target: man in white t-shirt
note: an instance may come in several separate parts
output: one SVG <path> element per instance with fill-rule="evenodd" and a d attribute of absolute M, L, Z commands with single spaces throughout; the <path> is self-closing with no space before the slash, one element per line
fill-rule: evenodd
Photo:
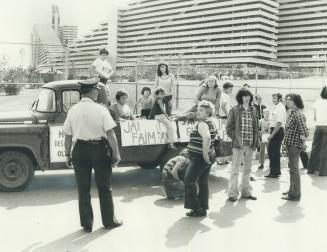
<path fill-rule="evenodd" d="M 223 84 L 223 91 L 220 98 L 220 102 L 219 117 L 223 119 L 227 119 L 228 114 L 230 110 L 232 107 L 232 99 L 231 95 L 233 90 L 233 84 L 229 82 L 227 82 Z"/>
<path fill-rule="evenodd" d="M 284 136 L 284 129 L 286 121 L 286 110 L 285 106 L 282 102 L 282 96 L 280 93 L 272 94 L 272 100 L 274 105 L 271 111 L 270 124 L 271 129 L 270 130 L 270 135 L 268 138 L 268 155 L 270 162 L 270 171 L 268 175 L 265 175 L 265 177 L 272 178 L 277 178 L 281 175 L 280 152 L 282 143 Z"/>
<path fill-rule="evenodd" d="M 100 57 L 97 58 L 92 64 L 91 68 L 92 72 L 99 76 L 100 80 L 103 84 L 106 84 L 111 75 L 115 72 L 114 71 L 111 65 L 108 60 L 109 51 L 105 48 L 101 48 L 99 52 L 100 53 Z"/>
<path fill-rule="evenodd" d="M 223 125 L 223 122 L 225 126 L 227 119 L 229 112 L 233 106 L 232 105 L 232 96 L 231 96 L 233 89 L 233 84 L 229 82 L 227 82 L 223 84 L 223 91 L 221 95 L 220 100 L 219 117 L 222 122 Z M 219 157 L 217 163 L 220 165 L 224 165 L 229 163 L 226 157 Z"/>

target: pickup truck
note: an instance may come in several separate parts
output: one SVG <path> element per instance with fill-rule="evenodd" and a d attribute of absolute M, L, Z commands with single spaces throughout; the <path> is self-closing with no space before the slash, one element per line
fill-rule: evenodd
<path fill-rule="evenodd" d="M 57 81 L 48 83 L 42 86 L 38 99 L 32 105 L 30 110 L 19 112 L 8 112 L 0 113 L 0 191 L 22 191 L 30 184 L 34 176 L 34 172 L 37 170 L 65 169 L 64 138 L 62 127 L 69 108 L 80 101 L 80 86 L 77 80 L 68 80 L 64 81 Z M 164 126 L 156 120 L 135 120 L 121 122 L 115 127 L 115 131 L 118 141 L 122 160 L 120 165 L 124 165 L 137 164 L 143 168 L 153 168 L 159 165 L 162 168 L 166 161 L 171 157 L 176 155 L 180 150 L 186 146 L 188 139 L 188 134 L 192 126 L 184 122 L 176 122 L 176 129 L 177 149 L 173 151 L 166 149 L 166 131 Z"/>

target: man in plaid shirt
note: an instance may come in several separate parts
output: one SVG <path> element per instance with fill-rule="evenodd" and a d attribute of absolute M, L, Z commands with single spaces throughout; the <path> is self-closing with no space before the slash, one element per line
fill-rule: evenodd
<path fill-rule="evenodd" d="M 289 110 L 291 110 L 285 126 L 285 135 L 284 142 L 288 155 L 289 160 L 290 178 L 290 186 L 289 191 L 284 193 L 282 199 L 296 201 L 300 200 L 301 196 L 301 188 L 299 168 L 299 164 L 300 152 L 306 147 L 305 144 L 306 138 L 308 137 L 309 133 L 308 129 L 306 125 L 306 119 L 304 115 L 301 111 L 304 107 L 302 99 L 300 95 L 296 94 L 288 94 L 286 97 L 286 104 Z"/>
<path fill-rule="evenodd" d="M 242 160 L 244 160 L 244 167 L 241 185 L 240 184 L 241 197 L 247 199 L 256 200 L 257 198 L 251 194 L 252 189 L 250 182 L 251 169 L 252 167 L 253 152 L 257 146 L 259 133 L 258 126 L 258 117 L 255 109 L 251 104 L 253 100 L 253 96 L 249 90 L 242 88 L 237 92 L 236 99 L 239 105 L 232 108 L 227 119 L 226 131 L 228 136 L 232 139 L 233 155 L 231 174 L 228 187 L 228 201 L 235 202 L 238 198 L 239 193 L 238 184 L 239 171 Z"/>

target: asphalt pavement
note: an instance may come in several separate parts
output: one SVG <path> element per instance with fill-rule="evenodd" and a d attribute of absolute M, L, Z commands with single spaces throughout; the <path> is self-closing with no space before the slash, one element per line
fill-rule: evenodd
<path fill-rule="evenodd" d="M 79 225 L 75 179 L 72 170 L 38 172 L 30 186 L 24 192 L 12 193 L 0 193 L 0 251 L 7 252 L 25 251 L 42 252 L 63 251 L 100 252 L 104 251 L 121 252 L 139 251 L 146 252 L 177 251 L 204 252 L 219 251 L 252 251 L 322 252 L 326 250 L 325 226 L 327 228 L 327 177 L 306 174 L 305 170 L 301 168 L 302 198 L 300 202 L 287 202 L 281 199 L 281 193 L 287 190 L 289 181 L 288 170 L 284 158 L 282 176 L 278 179 L 265 179 L 267 169 L 256 171 L 257 161 L 253 166 L 255 182 L 251 182 L 254 189 L 253 193 L 258 197 L 257 201 L 240 200 L 235 203 L 227 202 L 226 190 L 229 176 L 229 166 L 213 166 L 210 178 L 210 209 L 207 218 L 190 218 L 185 216 L 186 211 L 183 207 L 183 200 L 174 201 L 165 199 L 160 187 L 160 173 L 159 169 L 145 170 L 138 167 L 119 167 L 114 170 L 113 181 L 115 209 L 117 217 L 124 221 L 124 226 L 111 230 L 105 230 L 102 226 L 96 186 L 92 185 L 92 201 L 95 218 L 93 232 L 88 234 L 82 231 Z"/>

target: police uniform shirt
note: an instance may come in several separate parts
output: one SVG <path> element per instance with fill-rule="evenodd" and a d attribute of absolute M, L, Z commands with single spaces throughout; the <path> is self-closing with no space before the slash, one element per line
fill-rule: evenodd
<path fill-rule="evenodd" d="M 113 129 L 116 125 L 109 112 L 105 107 L 95 102 L 91 99 L 87 97 L 83 97 L 80 102 L 71 108 L 68 112 L 67 117 L 64 124 L 63 130 L 66 135 L 72 135 L 74 139 L 86 140 L 99 140 L 103 137 L 106 137 L 106 131 Z"/>

